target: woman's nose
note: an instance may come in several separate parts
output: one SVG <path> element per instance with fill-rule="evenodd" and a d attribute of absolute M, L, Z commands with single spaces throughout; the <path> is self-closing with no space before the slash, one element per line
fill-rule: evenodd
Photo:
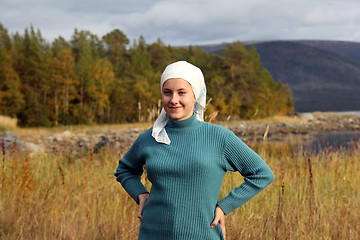
<path fill-rule="evenodd" d="M 179 98 L 177 94 L 173 94 L 170 101 L 172 103 L 178 103 Z"/>

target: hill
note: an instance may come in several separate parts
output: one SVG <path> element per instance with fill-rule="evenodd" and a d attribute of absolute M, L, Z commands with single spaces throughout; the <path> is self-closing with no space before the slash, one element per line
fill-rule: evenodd
<path fill-rule="evenodd" d="M 260 55 L 262 64 L 271 74 L 275 80 L 289 85 L 293 92 L 295 105 L 295 111 L 299 112 L 318 111 L 345 111 L 360 110 L 360 43 L 339 41 L 313 41 L 299 40 L 297 41 L 279 41 L 251 42 L 243 43 L 247 45 L 251 44 L 255 46 Z M 221 54 L 221 49 L 225 46 L 221 44 L 202 47 L 205 51 L 217 54 Z"/>
<path fill-rule="evenodd" d="M 301 40 L 296 42 L 302 43 L 309 46 L 327 51 L 335 53 L 360 61 L 360 43 L 356 42 L 340 41 L 323 41 L 305 40 Z"/>

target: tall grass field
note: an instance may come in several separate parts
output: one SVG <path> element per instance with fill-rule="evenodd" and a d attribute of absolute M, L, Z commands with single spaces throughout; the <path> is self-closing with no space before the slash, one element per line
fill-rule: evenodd
<path fill-rule="evenodd" d="M 66 151 L 27 156 L 2 148 L 0 155 L 1 196 L 0 207 L 0 239 L 108 239 L 131 240 L 137 238 L 140 223 L 136 216 L 137 206 L 122 188 L 113 175 L 119 159 L 128 149 L 105 149 L 97 154 L 72 155 Z M 326 151 L 316 155 L 300 152 L 295 154 L 293 146 L 288 144 L 264 142 L 250 145 L 271 166 L 276 178 L 272 184 L 258 195 L 226 217 L 227 240 L 254 239 L 360 239 L 360 151 L 357 145 L 348 150 L 340 150 L 336 152 Z M 230 190 L 243 182 L 243 178 L 238 173 L 228 173 L 224 179 L 220 197 L 227 195 Z M 143 181 L 146 186 L 151 186 L 144 175 Z"/>
<path fill-rule="evenodd" d="M 18 128 L 17 127 L 17 120 L 16 118 L 12 118 L 7 116 L 0 115 L 0 131 L 11 130 Z"/>

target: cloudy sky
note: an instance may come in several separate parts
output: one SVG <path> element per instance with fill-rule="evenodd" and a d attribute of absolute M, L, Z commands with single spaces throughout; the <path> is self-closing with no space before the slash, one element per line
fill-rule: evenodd
<path fill-rule="evenodd" d="M 239 41 L 268 40 L 280 39 L 284 40 L 293 39 L 344 40 L 360 42 L 360 0 L 175 0 L 43 0 L 0 0 L 0 22 L 11 33 L 19 32 L 23 34 L 24 30 L 32 25 L 41 31 L 42 35 L 50 42 L 59 36 L 70 40 L 75 28 L 79 30 L 87 30 L 100 37 L 117 28 L 124 32 L 131 41 L 143 35 L 147 43 L 155 42 L 159 38 L 166 44 L 174 45 L 205 44 Z"/>

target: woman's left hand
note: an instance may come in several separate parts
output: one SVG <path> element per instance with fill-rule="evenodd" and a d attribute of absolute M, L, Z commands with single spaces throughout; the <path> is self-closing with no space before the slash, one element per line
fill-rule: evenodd
<path fill-rule="evenodd" d="M 213 228 L 219 223 L 223 233 L 224 238 L 224 240 L 226 235 L 225 222 L 225 215 L 221 208 L 218 205 L 215 210 L 215 216 L 213 221 L 210 226 L 212 228 Z"/>
<path fill-rule="evenodd" d="M 142 220 L 142 218 L 143 208 L 149 197 L 149 193 L 143 193 L 138 195 L 138 199 L 139 205 L 137 217 L 141 220 Z"/>

